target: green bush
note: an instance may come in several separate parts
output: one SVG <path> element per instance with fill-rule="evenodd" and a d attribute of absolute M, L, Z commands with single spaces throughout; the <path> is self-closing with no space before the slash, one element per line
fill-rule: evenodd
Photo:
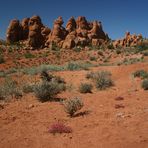
<path fill-rule="evenodd" d="M 66 113 L 68 113 L 72 118 L 76 112 L 81 109 L 84 105 L 81 99 L 77 97 L 70 99 L 63 102 L 65 103 L 63 103 Z"/>
<path fill-rule="evenodd" d="M 60 71 L 67 70 L 65 69 L 68 67 L 64 66 L 59 65 L 61 66 L 57 65 L 42 65 L 38 66 L 29 68 L 27 68 L 22 69 L 22 71 L 24 74 L 35 75 L 41 73 L 43 71 Z"/>
<path fill-rule="evenodd" d="M 88 70 L 88 69 L 91 65 L 87 63 L 86 64 L 82 63 L 74 62 L 69 62 L 67 66 L 67 70 L 73 71 L 76 70 L 80 70 L 85 69 L 83 70 Z"/>
<path fill-rule="evenodd" d="M 91 56 L 90 59 L 90 61 L 96 61 L 98 59 L 94 56 Z"/>
<path fill-rule="evenodd" d="M 34 85 L 28 84 L 24 84 L 26 85 L 23 85 L 22 89 L 24 93 L 29 93 L 34 92 Z"/>
<path fill-rule="evenodd" d="M 4 88 L 0 87 L 0 100 L 3 100 L 5 98 L 4 95 L 3 89 Z"/>
<path fill-rule="evenodd" d="M 148 50 L 146 51 L 144 51 L 142 52 L 143 56 L 148 56 Z"/>
<path fill-rule="evenodd" d="M 18 98 L 22 96 L 22 92 L 20 88 L 17 84 L 17 82 L 9 78 L 6 78 L 4 82 L 0 87 L 0 90 L 1 98 L 5 99 L 6 98 L 10 96 L 12 98 Z"/>
<path fill-rule="evenodd" d="M 0 64 L 1 64 L 5 62 L 4 58 L 0 53 Z"/>
<path fill-rule="evenodd" d="M 52 42 L 50 45 L 50 50 L 56 51 L 60 51 L 60 49 L 55 42 Z"/>
<path fill-rule="evenodd" d="M 54 82 L 53 81 L 58 83 L 61 84 L 65 84 L 65 83 L 64 79 L 59 76 L 56 76 L 51 73 L 47 74 L 49 73 L 46 71 L 42 71 L 41 74 L 41 78 L 43 81 L 52 82 L 50 81 Z"/>
<path fill-rule="evenodd" d="M 113 43 L 111 43 L 106 47 L 109 49 L 114 49 Z"/>
<path fill-rule="evenodd" d="M 138 70 L 133 73 L 134 77 L 139 77 L 143 79 L 144 79 L 148 78 L 148 72 L 147 72 L 144 70 Z"/>
<path fill-rule="evenodd" d="M 25 58 L 29 59 L 34 58 L 35 58 L 35 55 L 34 55 L 30 53 L 26 53 L 24 54 Z"/>
<path fill-rule="evenodd" d="M 75 47 L 72 49 L 76 52 L 79 52 L 83 49 L 80 47 Z"/>
<path fill-rule="evenodd" d="M 111 73 L 107 71 L 102 71 L 98 73 L 95 78 L 96 88 L 101 89 L 99 90 L 103 90 L 109 87 L 113 86 L 113 82 L 111 78 Z"/>
<path fill-rule="evenodd" d="M 39 101 L 43 102 L 48 101 L 53 101 L 51 100 L 55 99 L 56 95 L 61 92 L 65 90 L 65 88 L 63 84 L 59 84 L 59 83 L 52 81 L 54 82 L 50 81 L 52 82 L 43 81 L 43 82 L 36 85 L 35 84 L 34 91 L 36 97 L 37 97 Z"/>
<path fill-rule="evenodd" d="M 67 69 L 71 71 L 77 70 L 81 69 L 81 65 L 77 63 L 71 62 L 69 62 L 67 66 Z"/>
<path fill-rule="evenodd" d="M 92 92 L 92 88 L 93 88 L 92 84 L 86 83 L 81 83 L 80 88 L 79 86 L 79 91 L 82 93 L 91 93 Z"/>
<path fill-rule="evenodd" d="M 95 83 L 97 89 L 103 90 L 109 87 L 113 86 L 113 82 L 111 78 L 111 73 L 107 71 L 100 71 L 102 72 L 97 72 L 93 73 L 93 72 L 87 74 L 86 77 L 93 80 Z"/>
<path fill-rule="evenodd" d="M 127 65 L 136 63 L 141 62 L 143 62 L 143 58 L 134 58 L 126 59 L 126 57 L 123 61 L 123 64 Z"/>
<path fill-rule="evenodd" d="M 0 77 L 5 77 L 6 75 L 5 71 L 1 70 L 3 71 L 0 70 Z"/>
<path fill-rule="evenodd" d="M 136 46 L 136 51 L 139 52 L 143 51 L 148 50 L 148 41 L 144 40 L 146 41 L 144 41 L 140 44 Z"/>
<path fill-rule="evenodd" d="M 119 49 L 117 49 L 116 52 L 117 54 L 121 54 L 121 50 Z"/>
<path fill-rule="evenodd" d="M 55 77 L 51 74 L 47 74 L 49 73 L 45 70 L 43 70 L 40 75 L 40 76 L 43 81 L 47 81 L 49 82 Z"/>
<path fill-rule="evenodd" d="M 86 78 L 89 79 L 93 79 L 95 75 L 94 72 L 90 72 L 86 74 Z"/>
<path fill-rule="evenodd" d="M 148 90 L 148 79 L 146 79 L 142 81 L 142 87 L 144 90 Z"/>

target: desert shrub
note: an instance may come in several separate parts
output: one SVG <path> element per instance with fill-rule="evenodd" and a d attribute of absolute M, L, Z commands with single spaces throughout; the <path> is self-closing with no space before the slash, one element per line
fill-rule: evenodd
<path fill-rule="evenodd" d="M 64 101 L 63 103 L 66 113 L 68 113 L 72 118 L 76 112 L 81 109 L 84 105 L 81 99 L 77 97 L 74 97 L 74 98 Z"/>
<path fill-rule="evenodd" d="M 0 54 L 0 64 L 4 63 L 5 61 L 3 55 Z"/>
<path fill-rule="evenodd" d="M 121 54 L 121 50 L 119 49 L 117 49 L 116 52 L 117 54 Z"/>
<path fill-rule="evenodd" d="M 4 98 L 4 93 L 2 87 L 0 87 L 0 100 L 3 100 Z"/>
<path fill-rule="evenodd" d="M 0 45 L 0 54 L 4 53 L 3 52 L 3 49 Z"/>
<path fill-rule="evenodd" d="M 66 90 L 68 90 L 70 92 L 75 89 L 75 86 L 71 83 L 70 83 L 66 85 Z"/>
<path fill-rule="evenodd" d="M 126 59 L 126 57 L 123 61 L 123 64 L 128 65 L 129 64 L 133 64 L 139 62 L 143 62 L 143 58 L 134 58 Z"/>
<path fill-rule="evenodd" d="M 148 50 L 142 52 L 143 56 L 148 56 Z"/>
<path fill-rule="evenodd" d="M 90 72 L 86 74 L 86 78 L 89 79 L 93 79 L 95 75 L 94 72 Z"/>
<path fill-rule="evenodd" d="M 136 51 L 139 52 L 143 51 L 148 50 L 148 41 L 144 40 L 146 41 L 141 42 L 140 44 L 136 46 Z"/>
<path fill-rule="evenodd" d="M 81 65 L 77 63 L 73 62 L 69 62 L 67 66 L 67 69 L 72 71 L 81 69 Z"/>
<path fill-rule="evenodd" d="M 148 90 L 148 79 L 144 79 L 142 82 L 142 87 L 144 90 Z"/>
<path fill-rule="evenodd" d="M 80 47 L 75 47 L 72 49 L 76 52 L 79 52 L 83 49 Z"/>
<path fill-rule="evenodd" d="M 52 124 L 49 129 L 49 132 L 53 134 L 60 133 L 60 134 L 63 133 L 71 133 L 72 131 L 72 129 L 68 126 L 67 126 L 62 123 L 59 122 Z"/>
<path fill-rule="evenodd" d="M 103 90 L 111 86 L 113 86 L 113 82 L 111 78 L 111 73 L 107 71 L 100 71 L 102 72 L 97 72 L 93 73 L 93 72 L 87 74 L 86 77 L 93 80 L 95 83 L 97 89 Z"/>
<path fill-rule="evenodd" d="M 24 54 L 25 58 L 30 59 L 31 58 L 35 58 L 35 55 L 32 54 L 28 52 L 29 53 L 26 53 Z"/>
<path fill-rule="evenodd" d="M 90 59 L 90 61 L 96 61 L 98 59 L 94 56 L 91 56 Z"/>
<path fill-rule="evenodd" d="M 0 45 L 6 45 L 4 46 L 8 45 L 6 41 L 7 40 L 4 40 L 0 39 Z"/>
<path fill-rule="evenodd" d="M 113 86 L 113 81 L 112 81 L 110 72 L 106 71 L 102 71 L 98 73 L 95 78 L 96 88 L 101 89 L 99 90 L 103 90 L 111 86 Z"/>
<path fill-rule="evenodd" d="M 34 85 L 28 84 L 24 84 L 22 87 L 22 91 L 25 93 L 29 93 L 34 92 Z"/>
<path fill-rule="evenodd" d="M 113 43 L 111 43 L 106 47 L 109 49 L 114 49 Z"/>
<path fill-rule="evenodd" d="M 92 88 L 93 88 L 92 84 L 86 83 L 81 83 L 79 89 L 80 92 L 83 93 L 91 93 L 92 92 Z"/>
<path fill-rule="evenodd" d="M 49 75 L 48 72 L 45 70 L 43 70 L 40 75 L 40 76 L 43 81 L 47 81 L 49 82 L 55 77 L 50 73 Z"/>
<path fill-rule="evenodd" d="M 55 81 L 60 84 L 65 84 L 66 83 L 64 79 L 59 76 L 54 76 L 53 81 Z"/>
<path fill-rule="evenodd" d="M 56 51 L 60 51 L 60 49 L 55 42 L 52 42 L 50 45 L 50 50 Z"/>
<path fill-rule="evenodd" d="M 97 53 L 99 54 L 97 55 L 104 56 L 102 51 L 98 51 Z"/>
<path fill-rule="evenodd" d="M 17 82 L 9 78 L 6 78 L 4 82 L 0 87 L 1 97 L 4 98 L 11 96 L 9 97 L 13 98 L 18 98 L 22 96 L 22 91 L 18 85 L 17 86 Z"/>
<path fill-rule="evenodd" d="M 34 90 L 35 95 L 38 99 L 39 101 L 43 102 L 47 101 L 51 101 L 55 98 L 57 94 L 64 90 L 66 88 L 62 85 L 64 84 L 60 84 L 54 81 L 53 82 L 51 81 L 52 82 L 42 81 L 44 82 L 35 85 Z"/>
<path fill-rule="evenodd" d="M 6 75 L 5 71 L 1 70 L 3 71 L 0 70 L 0 77 L 5 77 Z"/>
<path fill-rule="evenodd" d="M 84 63 L 85 62 L 72 62 L 74 61 L 70 62 L 67 64 L 67 68 L 66 69 L 71 71 L 78 70 L 88 70 L 90 66 L 91 67 L 94 66 L 94 65 L 88 62 Z"/>
<path fill-rule="evenodd" d="M 144 70 L 138 70 L 134 72 L 133 75 L 135 77 L 139 77 L 143 79 L 148 78 L 148 72 L 147 72 Z"/>
<path fill-rule="evenodd" d="M 64 86 L 66 82 L 65 81 L 64 79 L 59 76 L 56 76 L 50 73 L 49 72 L 49 75 L 47 71 L 42 71 L 40 77 L 41 75 L 41 79 L 44 81 L 51 82 L 52 81 L 53 82 L 57 82 L 55 83 L 61 84 L 62 87 L 62 83 L 64 88 L 66 86 Z"/>
<path fill-rule="evenodd" d="M 10 68 L 7 72 L 6 70 L 6 74 L 12 74 L 18 72 L 18 69 L 14 68 Z"/>
<path fill-rule="evenodd" d="M 81 65 L 77 63 L 73 62 L 69 62 L 67 66 L 67 69 L 71 71 L 77 70 L 81 69 Z"/>
<path fill-rule="evenodd" d="M 24 74 L 35 75 L 41 73 L 43 71 L 60 71 L 67 70 L 65 69 L 68 67 L 64 66 L 59 65 L 61 66 L 57 65 L 42 65 L 38 66 L 29 68 L 27 68 L 22 69 L 22 71 Z"/>

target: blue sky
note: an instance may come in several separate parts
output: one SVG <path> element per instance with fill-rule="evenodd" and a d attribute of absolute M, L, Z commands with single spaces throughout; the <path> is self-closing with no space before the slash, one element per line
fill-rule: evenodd
<path fill-rule="evenodd" d="M 0 7 L 0 38 L 5 38 L 5 33 L 9 23 L 11 19 L 16 18 L 20 20 L 25 17 L 30 17 L 35 14 L 39 15 L 42 19 L 42 23 L 52 28 L 53 21 L 59 16 L 62 16 L 64 20 L 64 26 L 68 19 L 72 16 L 76 17 L 79 16 L 85 16 L 89 21 L 94 20 L 98 20 L 102 21 L 104 31 L 107 32 L 112 39 L 115 39 L 123 37 L 125 32 L 129 31 L 132 33 L 142 33 L 143 37 L 148 37 L 148 0 L 102 0 L 104 1 L 96 0 L 1 0 Z"/>

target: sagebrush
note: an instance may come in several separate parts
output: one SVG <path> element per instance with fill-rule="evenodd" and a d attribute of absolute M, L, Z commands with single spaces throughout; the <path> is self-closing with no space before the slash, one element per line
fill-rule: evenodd
<path fill-rule="evenodd" d="M 92 88 L 93 88 L 92 84 L 88 83 L 81 83 L 79 89 L 80 92 L 83 93 L 91 93 L 92 92 Z"/>
<path fill-rule="evenodd" d="M 68 113 L 72 118 L 76 112 L 81 109 L 84 105 L 81 99 L 82 98 L 76 97 L 73 98 L 65 101 L 63 103 L 66 113 Z"/>

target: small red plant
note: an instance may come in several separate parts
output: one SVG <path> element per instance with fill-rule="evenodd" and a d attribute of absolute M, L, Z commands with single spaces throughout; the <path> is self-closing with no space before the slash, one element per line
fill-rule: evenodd
<path fill-rule="evenodd" d="M 50 126 L 49 131 L 49 132 L 54 134 L 57 133 L 71 133 L 72 131 L 72 129 L 68 126 L 67 126 L 62 123 L 58 122 L 59 123 L 55 123 Z"/>

